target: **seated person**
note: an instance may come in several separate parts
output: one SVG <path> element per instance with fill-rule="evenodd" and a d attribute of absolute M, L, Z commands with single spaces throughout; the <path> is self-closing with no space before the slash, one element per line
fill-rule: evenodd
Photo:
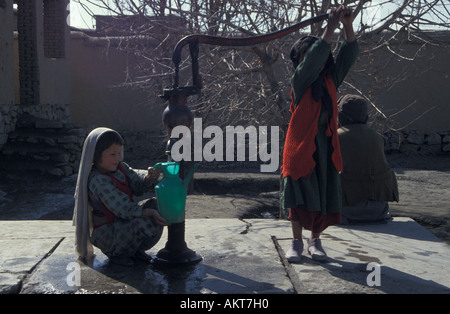
<path fill-rule="evenodd" d="M 341 214 L 341 224 L 380 222 L 386 222 L 391 219 L 388 202 L 399 200 L 397 183 L 395 175 L 388 165 L 384 151 L 384 138 L 366 124 L 368 117 L 368 107 L 365 99 L 356 95 L 345 95 L 339 101 L 339 112 L 338 116 L 339 124 L 338 134 L 343 162 L 343 168 L 341 176 L 343 208 Z"/>
<path fill-rule="evenodd" d="M 160 239 L 165 222 L 157 210 L 156 200 L 150 199 L 144 202 L 135 202 L 133 197 L 142 195 L 153 187 L 153 183 L 159 177 L 159 170 L 150 168 L 146 171 L 133 169 L 123 162 L 123 140 L 119 133 L 111 129 L 105 128 L 95 128 L 85 140 L 77 183 L 75 197 L 74 222 L 76 226 L 76 249 L 79 256 L 83 259 L 87 259 L 94 254 L 92 245 L 100 249 L 113 263 L 130 266 L 139 260 L 149 262 L 152 258 L 144 252 L 154 246 Z"/>

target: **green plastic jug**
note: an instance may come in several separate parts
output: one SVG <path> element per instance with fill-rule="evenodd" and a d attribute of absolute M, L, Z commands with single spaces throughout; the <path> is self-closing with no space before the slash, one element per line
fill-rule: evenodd
<path fill-rule="evenodd" d="M 185 221 L 185 207 L 187 192 L 187 188 L 189 183 L 192 178 L 195 171 L 199 164 L 198 163 L 193 167 L 184 180 L 184 181 L 180 179 L 178 174 L 180 166 L 178 162 L 162 162 L 154 165 L 153 168 L 162 168 L 163 175 L 163 179 L 156 185 L 155 189 L 159 213 L 165 219 L 167 223 L 180 223 Z"/>

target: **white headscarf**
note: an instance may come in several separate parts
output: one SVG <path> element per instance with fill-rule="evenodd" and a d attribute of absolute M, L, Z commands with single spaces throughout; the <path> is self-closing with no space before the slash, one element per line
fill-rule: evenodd
<path fill-rule="evenodd" d="M 93 229 L 92 226 L 92 209 L 88 202 L 88 181 L 89 175 L 92 169 L 95 149 L 98 140 L 103 133 L 110 131 L 118 133 L 110 128 L 101 127 L 91 131 L 85 140 L 82 153 L 75 192 L 75 203 L 73 219 L 73 224 L 76 228 L 75 233 L 75 248 L 78 255 L 83 258 L 86 258 L 94 255 L 93 251 L 93 247 L 90 241 L 90 236 Z"/>

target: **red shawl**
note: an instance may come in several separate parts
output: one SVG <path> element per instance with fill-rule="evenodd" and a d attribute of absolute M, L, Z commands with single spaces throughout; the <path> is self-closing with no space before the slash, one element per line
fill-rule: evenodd
<path fill-rule="evenodd" d="M 283 163 L 281 170 L 283 177 L 289 176 L 294 180 L 304 177 L 310 177 L 316 164 L 313 158 L 313 154 L 316 149 L 315 144 L 315 140 L 318 130 L 318 121 L 321 110 L 321 101 L 317 102 L 312 98 L 312 89 L 310 86 L 304 93 L 297 107 L 295 107 L 293 93 L 291 90 L 291 95 L 292 101 L 290 107 L 292 115 L 286 136 L 283 154 Z M 335 84 L 328 74 L 324 79 L 326 88 L 332 100 L 333 108 L 333 116 L 325 134 L 332 137 L 332 144 L 333 148 L 332 159 L 335 167 L 338 171 L 342 171 L 342 160 L 337 131 L 337 117 L 338 113 L 337 102 L 337 94 Z"/>

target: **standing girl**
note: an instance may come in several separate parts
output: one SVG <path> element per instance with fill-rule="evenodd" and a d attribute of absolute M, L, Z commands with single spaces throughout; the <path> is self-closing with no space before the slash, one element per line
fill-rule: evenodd
<path fill-rule="evenodd" d="M 291 262 L 299 262 L 303 250 L 302 231 L 304 227 L 312 232 L 308 243 L 308 252 L 314 260 L 325 261 L 327 256 L 321 245 L 320 235 L 328 226 L 340 223 L 340 212 L 342 205 L 339 172 L 342 168 L 342 161 L 337 133 L 337 89 L 360 53 L 352 25 L 354 11 L 341 5 L 339 8 L 331 10 L 326 28 L 322 37 L 306 36 L 300 39 L 293 45 L 290 55 L 295 71 L 291 79 L 292 89 L 291 93 L 292 101 L 290 108 L 292 115 L 286 137 L 283 155 L 281 197 L 281 203 L 284 213 L 291 221 L 293 240 L 286 258 Z M 331 53 L 330 41 L 340 21 L 343 25 L 346 39 L 341 45 L 335 62 Z"/>

